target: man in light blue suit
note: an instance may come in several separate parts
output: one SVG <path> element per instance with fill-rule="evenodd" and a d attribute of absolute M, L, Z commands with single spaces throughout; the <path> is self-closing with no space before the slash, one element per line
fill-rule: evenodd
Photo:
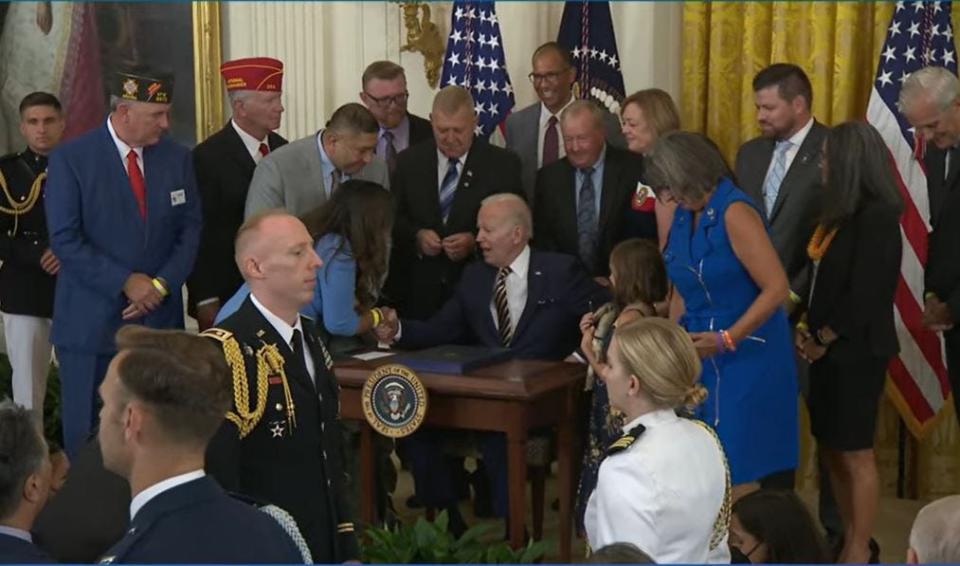
<path fill-rule="evenodd" d="M 114 337 L 119 326 L 132 323 L 158 328 L 183 328 L 182 285 L 193 268 L 201 226 L 201 214 L 190 151 L 162 135 L 168 129 L 173 79 L 147 72 L 117 73 L 111 88 L 111 111 L 105 124 L 59 146 L 50 156 L 45 203 L 52 249 L 62 263 L 55 294 L 55 309 L 51 338 L 60 361 L 61 409 L 65 450 L 71 457 L 86 440 L 95 422 L 96 390 L 115 351 Z"/>

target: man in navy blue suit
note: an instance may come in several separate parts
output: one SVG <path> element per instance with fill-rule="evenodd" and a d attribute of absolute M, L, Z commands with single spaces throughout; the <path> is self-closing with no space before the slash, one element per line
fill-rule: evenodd
<path fill-rule="evenodd" d="M 49 495 L 52 476 L 52 469 L 47 447 L 31 411 L 6 400 L 0 406 L 0 496 L 0 564 L 55 563 L 55 561 L 34 545 L 30 531 L 35 518 L 43 507 Z"/>
<path fill-rule="evenodd" d="M 403 349 L 418 349 L 448 343 L 457 343 L 509 348 L 515 358 L 561 360 L 574 351 L 580 340 L 579 321 L 582 315 L 609 300 L 608 292 L 591 279 L 575 256 L 532 250 L 528 243 L 532 235 L 531 212 L 522 197 L 502 192 L 483 199 L 478 215 L 476 240 L 485 260 L 467 266 L 454 294 L 436 314 L 427 321 L 398 320 L 394 311 L 387 310 L 387 321 L 377 329 L 378 337 L 385 342 L 395 341 Z M 417 496 L 429 507 L 447 508 L 455 531 L 462 526 L 449 468 L 440 454 L 441 434 L 424 431 L 411 437 L 408 442 Z M 505 517 L 507 510 L 507 476 L 504 434 L 480 435 L 480 446 L 492 485 L 494 514 Z"/>
<path fill-rule="evenodd" d="M 62 263 L 56 286 L 51 340 L 60 362 L 62 419 L 65 450 L 71 457 L 86 440 L 95 420 L 95 391 L 115 350 L 114 336 L 121 324 L 134 323 L 156 328 L 183 328 L 182 287 L 194 264 L 201 228 L 201 212 L 190 151 L 162 135 L 168 129 L 172 92 L 171 77 L 142 72 L 117 74 L 111 90 L 111 113 L 103 125 L 57 147 L 50 155 L 45 203 L 52 251 Z"/>
<path fill-rule="evenodd" d="M 100 562 L 122 563 L 303 563 L 304 557 L 291 538 L 277 522 L 253 506 L 230 497 L 204 470 L 206 447 L 218 429 L 232 402 L 232 373 L 217 345 L 204 338 L 183 332 L 155 330 L 138 326 L 125 326 L 116 336 L 119 352 L 110 363 L 99 393 L 103 401 L 98 434 L 105 468 L 127 479 L 131 490 L 130 525 L 122 539 L 110 548 Z"/>

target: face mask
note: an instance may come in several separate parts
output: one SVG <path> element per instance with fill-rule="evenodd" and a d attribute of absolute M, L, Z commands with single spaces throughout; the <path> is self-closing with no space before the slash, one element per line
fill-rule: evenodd
<path fill-rule="evenodd" d="M 751 563 L 749 557 L 741 551 L 739 547 L 730 545 L 731 564 L 747 564 Z"/>

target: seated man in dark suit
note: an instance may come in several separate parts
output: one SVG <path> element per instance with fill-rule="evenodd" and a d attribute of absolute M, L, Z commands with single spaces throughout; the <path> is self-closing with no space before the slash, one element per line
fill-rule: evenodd
<path fill-rule="evenodd" d="M 527 245 L 532 231 L 530 211 L 521 197 L 513 194 L 496 194 L 483 199 L 477 218 L 477 240 L 485 260 L 468 265 L 454 294 L 439 311 L 427 321 L 398 320 L 393 311 L 387 311 L 387 321 L 377 329 L 378 337 L 406 349 L 415 349 L 449 343 L 463 343 L 510 349 L 516 358 L 561 360 L 576 348 L 580 339 L 578 323 L 582 315 L 609 300 L 608 293 L 588 277 L 575 257 L 533 250 Z M 429 430 L 413 435 L 409 440 L 410 456 L 417 494 L 427 506 L 447 509 L 451 517 L 451 528 L 462 527 L 462 521 L 456 507 L 456 495 L 451 482 L 451 471 L 439 454 L 442 435 Z M 507 475 L 504 434 L 483 434 L 478 438 L 492 485 L 494 514 L 505 517 L 507 509 Z"/>
<path fill-rule="evenodd" d="M 567 157 L 542 168 L 537 174 L 534 212 L 534 244 L 537 248 L 564 253 L 579 257 L 590 274 L 599 277 L 609 276 L 609 254 L 615 245 L 628 237 L 657 238 L 655 211 L 632 211 L 631 203 L 641 178 L 643 158 L 626 150 L 616 148 L 605 142 L 604 119 L 606 112 L 591 101 L 578 100 L 571 103 L 561 114 L 560 123 Z"/>
<path fill-rule="evenodd" d="M 153 330 L 138 326 L 124 326 L 117 334 L 118 353 L 111 362 L 99 391 L 103 402 L 99 435 L 105 468 L 127 478 L 131 488 L 131 526 L 101 561 L 116 563 L 303 563 L 303 555 L 281 525 L 251 505 L 232 498 L 204 471 L 205 449 L 223 420 L 232 400 L 231 371 L 217 347 L 210 340 L 181 332 Z"/>
<path fill-rule="evenodd" d="M 0 563 L 53 563 L 55 561 L 34 545 L 30 531 L 35 518 L 46 502 L 49 495 L 52 476 L 52 468 L 46 444 L 31 411 L 5 400 L 0 406 Z"/>

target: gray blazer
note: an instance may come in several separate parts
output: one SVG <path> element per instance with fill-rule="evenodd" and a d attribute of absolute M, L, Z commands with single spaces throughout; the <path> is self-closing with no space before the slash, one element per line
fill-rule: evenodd
<path fill-rule="evenodd" d="M 505 125 L 505 139 L 506 147 L 520 156 L 522 184 L 529 203 L 533 207 L 536 176 L 538 169 L 538 140 L 541 107 L 541 101 L 537 102 L 509 115 Z M 608 111 L 605 115 L 606 138 L 608 144 L 622 149 L 627 147 L 622 134 L 619 118 Z"/>
<path fill-rule="evenodd" d="M 326 195 L 316 134 L 312 134 L 273 151 L 261 160 L 254 171 L 246 201 L 245 219 L 260 210 L 271 208 L 281 208 L 299 217 L 325 202 Z M 387 166 L 381 157 L 374 156 L 372 161 L 350 178 L 375 182 L 389 189 L 389 175 Z"/>
<path fill-rule="evenodd" d="M 735 172 L 740 186 L 755 202 L 767 221 L 772 242 L 784 267 L 792 290 L 804 297 L 808 288 L 810 276 L 806 247 L 815 229 L 820 212 L 823 191 L 819 165 L 821 149 L 829 128 L 815 121 L 784 177 L 771 214 L 767 213 L 762 193 L 763 185 L 774 151 L 775 140 L 763 137 L 754 138 L 741 146 L 736 157 Z"/>

